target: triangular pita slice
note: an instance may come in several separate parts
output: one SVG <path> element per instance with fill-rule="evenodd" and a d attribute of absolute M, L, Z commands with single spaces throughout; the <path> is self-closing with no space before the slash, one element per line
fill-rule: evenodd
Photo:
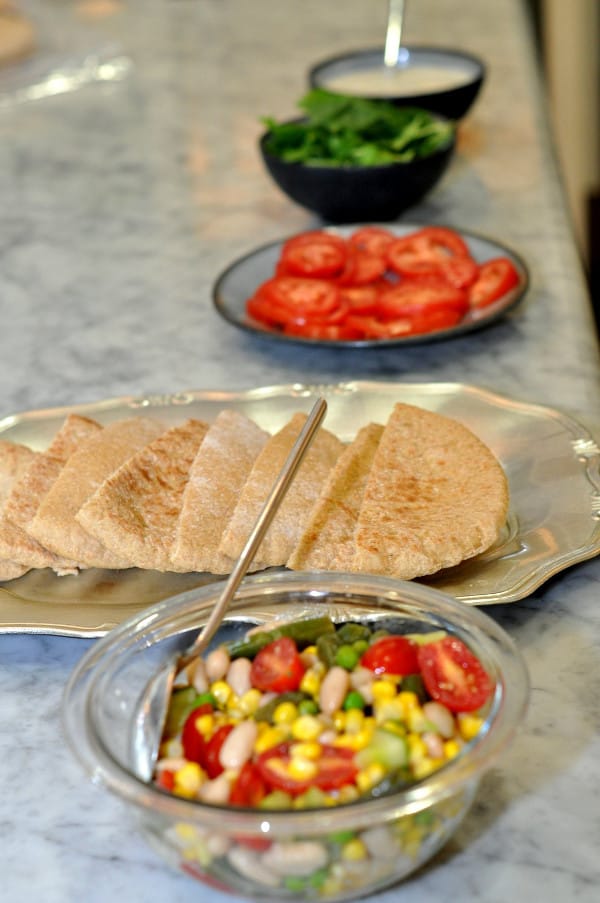
<path fill-rule="evenodd" d="M 160 571 L 170 570 L 170 555 L 190 468 L 207 433 L 208 424 L 198 420 L 190 419 L 183 424 L 169 429 L 138 452 L 106 479 L 96 492 L 81 508 L 75 519 L 108 550 L 127 559 L 133 566 Z"/>
<path fill-rule="evenodd" d="M 328 430 L 321 429 L 314 439 L 258 551 L 253 567 L 267 567 L 285 564 L 298 540 L 324 482 L 344 447 L 342 442 Z M 241 552 L 252 528 L 273 485 L 306 420 L 306 415 L 298 413 L 277 433 L 271 437 L 259 455 L 247 480 L 219 548 L 220 552 L 236 559 Z"/>
<path fill-rule="evenodd" d="M 156 421 L 142 417 L 134 417 L 113 422 L 87 440 L 70 456 L 51 489 L 43 500 L 28 530 L 39 541 L 57 554 L 78 562 L 87 567 L 124 568 L 132 566 L 128 560 L 107 550 L 78 523 L 75 516 L 81 507 L 110 475 L 135 453 L 164 432 L 164 426 Z"/>
<path fill-rule="evenodd" d="M 356 535 L 357 550 L 353 562 L 353 570 L 410 579 L 449 567 L 486 550 L 495 542 L 506 519 L 508 504 L 508 484 L 503 469 L 489 448 L 467 428 L 456 420 L 409 405 L 397 403 L 389 419 L 374 458 L 357 524 Z"/>
<path fill-rule="evenodd" d="M 19 479 L 29 466 L 36 454 L 31 449 L 23 445 L 0 440 L 0 525 L 3 520 L 3 514 L 7 499 L 15 482 Z M 0 580 L 4 581 L 13 579 L 28 571 L 27 567 L 0 552 Z"/>
<path fill-rule="evenodd" d="M 0 521 L 0 555 L 7 555 L 32 568 L 52 567 L 60 575 L 77 572 L 77 563 L 58 557 L 25 531 L 35 516 L 41 502 L 54 483 L 69 457 L 85 440 L 102 429 L 100 423 L 76 414 L 69 414 L 46 450 L 36 454 L 23 475 L 13 486 L 5 506 L 5 518 Z"/>
<path fill-rule="evenodd" d="M 350 570 L 356 550 L 354 534 L 370 468 L 384 428 L 379 424 L 371 423 L 361 429 L 353 441 L 343 451 L 326 481 L 300 539 L 287 563 L 288 568 L 298 570 Z"/>
<path fill-rule="evenodd" d="M 183 498 L 183 504 L 171 558 L 171 566 L 178 571 L 206 571 L 216 574 L 229 573 L 234 559 L 219 552 L 218 547 L 224 530 L 229 522 L 242 489 L 257 457 L 269 438 L 269 434 L 241 412 L 227 409 L 221 412 L 211 426 L 192 465 Z"/>

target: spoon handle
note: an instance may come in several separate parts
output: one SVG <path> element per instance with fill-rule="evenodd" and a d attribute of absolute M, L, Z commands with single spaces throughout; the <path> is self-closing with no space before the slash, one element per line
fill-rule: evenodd
<path fill-rule="evenodd" d="M 222 593 L 203 629 L 180 664 L 180 669 L 195 658 L 213 637 L 235 593 L 247 571 L 269 526 L 299 467 L 327 411 L 327 402 L 320 397 L 315 403 L 270 492 L 242 551 L 226 582 Z"/>
<path fill-rule="evenodd" d="M 384 53 L 384 64 L 388 67 L 393 67 L 397 65 L 401 43 L 404 14 L 405 0 L 389 0 L 388 15 Z"/>

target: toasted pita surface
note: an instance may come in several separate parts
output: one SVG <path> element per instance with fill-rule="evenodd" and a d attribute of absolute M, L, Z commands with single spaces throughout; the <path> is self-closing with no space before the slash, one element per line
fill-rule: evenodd
<path fill-rule="evenodd" d="M 455 565 L 487 549 L 495 542 L 506 519 L 508 507 L 508 485 L 503 469 L 489 448 L 467 428 L 457 421 L 429 411 L 400 403 L 395 405 L 379 443 L 366 486 L 355 535 L 357 548 L 352 564 L 354 570 L 409 579 Z"/>
<path fill-rule="evenodd" d="M 342 442 L 328 430 L 321 429 L 314 439 L 258 551 L 253 567 L 267 567 L 285 564 L 299 539 L 315 502 L 328 475 L 335 464 L 344 447 Z M 306 420 L 306 415 L 298 413 L 277 433 L 271 437 L 259 455 L 243 488 L 229 524 L 220 543 L 219 552 L 236 559 L 241 552 L 273 484 L 283 465 Z"/>
<path fill-rule="evenodd" d="M 269 439 L 269 434 L 243 414 L 234 410 L 222 410 L 209 429 L 193 463 L 184 493 L 183 503 L 171 557 L 171 566 L 178 571 L 206 571 L 216 574 L 229 573 L 234 560 L 218 551 L 221 537 L 231 518 L 241 491 L 257 458 Z"/>
<path fill-rule="evenodd" d="M 2 535 L 4 531 L 5 519 L 4 513 L 6 501 L 9 496 L 13 486 L 27 469 L 35 457 L 35 452 L 23 445 L 2 440 L 0 444 L 0 580 L 4 581 L 13 579 L 25 573 L 29 568 L 18 561 L 12 559 L 9 547 L 7 555 L 2 543 Z"/>
<path fill-rule="evenodd" d="M 20 479 L 14 485 L 6 502 L 4 522 L 0 522 L 0 554 L 7 554 L 31 568 L 51 567 L 60 575 L 76 573 L 78 568 L 77 563 L 57 556 L 26 532 L 39 507 L 40 503 L 52 486 L 70 455 L 89 437 L 103 428 L 97 422 L 79 415 L 72 414 L 67 416 L 46 451 L 37 453 Z"/>
<path fill-rule="evenodd" d="M 384 429 L 383 425 L 372 423 L 361 429 L 354 440 L 343 451 L 326 481 L 301 537 L 287 563 L 290 569 L 350 570 L 356 550 L 355 531 L 367 481 L 377 447 Z"/>
<path fill-rule="evenodd" d="M 50 490 L 42 501 L 28 530 L 37 540 L 60 556 L 76 561 L 87 567 L 118 568 L 130 567 L 131 563 L 125 558 L 108 551 L 101 543 L 87 532 L 75 518 L 78 511 L 108 477 L 133 455 L 164 432 L 164 426 L 156 421 L 141 416 L 113 422 L 89 438 L 70 456 Z"/>
<path fill-rule="evenodd" d="M 191 466 L 208 431 L 208 424 L 198 420 L 190 419 L 183 424 L 169 429 L 134 455 L 107 479 L 77 513 L 76 520 L 109 551 L 125 558 L 137 567 L 161 571 L 170 570 L 170 555 L 181 510 L 184 492 Z"/>

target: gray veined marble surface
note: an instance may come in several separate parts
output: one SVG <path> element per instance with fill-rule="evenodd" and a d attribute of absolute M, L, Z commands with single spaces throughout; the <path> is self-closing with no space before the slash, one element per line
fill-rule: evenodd
<path fill-rule="evenodd" d="M 323 3 L 318 0 L 150 0 L 126 3 L 24 1 L 20 5 L 37 27 L 39 52 L 33 62 L 0 71 L 0 303 L 2 337 L 0 417 L 22 410 L 93 401 L 114 395 L 216 388 L 240 389 L 276 383 L 379 379 L 403 382 L 456 381 L 484 386 L 512 397 L 568 410 L 591 423 L 598 421 L 599 362 L 594 328 L 556 170 L 529 29 L 519 0 L 475 4 L 460 0 L 422 0 L 409 6 L 408 41 L 462 47 L 483 56 L 490 69 L 484 91 L 461 129 L 458 155 L 437 190 L 401 221 L 445 223 L 474 230 L 513 246 L 531 267 L 531 288 L 523 304 L 493 328 L 450 342 L 373 352 L 334 351 L 287 347 L 243 334 L 218 318 L 210 301 L 211 284 L 224 266 L 257 245 L 314 225 L 317 221 L 283 197 L 263 173 L 256 149 L 260 115 L 292 115 L 310 64 L 328 55 L 381 42 L 387 3 L 370 0 Z M 600 562 L 592 560 L 561 573 L 524 601 L 489 610 L 519 644 L 529 665 L 533 689 L 527 721 L 507 756 L 484 779 L 473 810 L 446 849 L 418 875 L 374 900 L 500 902 L 540 897 L 549 903 L 593 903 L 600 896 Z M 120 803 L 89 783 L 64 745 L 60 723 L 61 696 L 70 672 L 91 641 L 64 637 L 0 635 L 0 898 L 7 903 L 101 903 L 118 900 L 218 903 L 226 898 L 168 870 L 137 835 Z M 29 89 L 58 71 L 71 75 L 35 97 Z M 121 60 L 118 72 L 93 69 L 105 60 Z"/>

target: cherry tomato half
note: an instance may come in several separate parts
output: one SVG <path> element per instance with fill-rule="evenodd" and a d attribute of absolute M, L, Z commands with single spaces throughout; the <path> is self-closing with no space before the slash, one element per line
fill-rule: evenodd
<path fill-rule="evenodd" d="M 282 637 L 262 647 L 253 660 L 250 672 L 250 678 L 252 686 L 262 691 L 279 693 L 298 689 L 301 680 L 305 669 L 294 640 L 289 637 Z"/>
<path fill-rule="evenodd" d="M 269 787 L 283 790 L 293 795 L 303 793 L 311 787 L 316 787 L 325 791 L 334 789 L 353 782 L 358 771 L 354 758 L 354 751 L 348 748 L 321 745 L 321 754 L 316 761 L 317 771 L 315 775 L 309 778 L 298 778 L 287 773 L 286 769 L 289 764 L 291 742 L 287 741 L 264 752 L 258 757 L 257 766 L 264 780 Z"/>
<path fill-rule="evenodd" d="M 210 703 L 202 703 L 189 714 L 183 726 L 181 738 L 184 756 L 188 760 L 203 764 L 206 752 L 206 742 L 203 735 L 198 728 L 196 723 L 198 718 L 203 715 L 211 713 L 214 709 Z"/>
<path fill-rule="evenodd" d="M 472 307 L 479 308 L 487 306 L 515 287 L 519 282 L 519 275 L 514 265 L 510 259 L 503 257 L 499 257 L 487 261 L 480 265 L 477 279 L 471 286 L 469 290 L 469 300 Z"/>
<path fill-rule="evenodd" d="M 481 707 L 489 698 L 493 691 L 492 681 L 479 660 L 459 638 L 447 636 L 439 640 L 417 647 L 418 662 L 427 691 L 433 699 L 440 702 L 453 712 L 473 711 Z"/>
<path fill-rule="evenodd" d="M 389 635 L 380 638 L 370 645 L 361 657 L 360 664 L 377 674 L 386 673 L 405 676 L 419 672 L 419 667 L 416 645 L 404 636 Z"/>
<path fill-rule="evenodd" d="M 225 724 L 218 728 L 207 743 L 203 761 L 200 763 L 204 768 L 209 778 L 214 778 L 221 774 L 224 770 L 223 766 L 220 761 L 220 755 L 221 749 L 228 735 L 233 730 L 234 724 Z"/>
<path fill-rule="evenodd" d="M 258 767 L 252 761 L 247 761 L 242 767 L 233 784 L 230 792 L 229 803 L 233 805 L 248 807 L 256 807 L 267 793 L 265 782 Z"/>

